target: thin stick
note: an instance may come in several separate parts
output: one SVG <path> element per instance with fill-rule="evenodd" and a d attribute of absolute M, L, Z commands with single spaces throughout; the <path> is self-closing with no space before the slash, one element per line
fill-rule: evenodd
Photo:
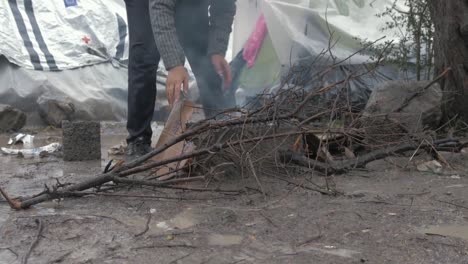
<path fill-rule="evenodd" d="M 16 209 L 20 209 L 20 202 L 18 200 L 10 198 L 8 194 L 0 186 L 0 192 L 1 194 L 9 205 L 11 206 L 9 207 Z"/>
<path fill-rule="evenodd" d="M 466 206 L 460 205 L 452 202 L 440 200 L 435 199 L 437 200 L 435 201 L 439 201 L 438 202 L 447 204 L 460 208 L 468 210 L 468 207 Z"/>
<path fill-rule="evenodd" d="M 236 195 L 242 193 L 242 191 L 240 190 L 229 190 L 217 188 L 192 188 L 188 187 L 170 186 L 161 186 L 161 188 L 173 189 L 189 191 L 204 192 L 215 192 L 222 193 L 226 195 Z"/>
<path fill-rule="evenodd" d="M 198 181 L 203 181 L 205 180 L 205 176 L 198 176 L 196 177 L 189 177 L 185 178 L 175 179 L 164 181 L 152 181 L 140 180 L 130 179 L 119 177 L 113 177 L 112 181 L 113 181 L 117 183 L 136 184 L 147 185 L 156 187 L 168 185 L 173 185 L 183 183 Z"/>
<path fill-rule="evenodd" d="M 270 175 L 270 176 L 278 179 L 293 185 L 310 191 L 314 191 L 324 195 L 335 195 L 338 193 L 328 190 L 324 189 L 326 188 L 321 189 L 315 188 L 308 186 L 307 186 L 302 183 L 301 184 L 294 182 L 294 181 L 279 177 L 274 175 Z"/>
<path fill-rule="evenodd" d="M 141 232 L 135 235 L 135 237 L 138 237 L 146 233 L 149 229 L 149 225 L 151 221 L 152 217 L 152 213 L 150 212 L 148 215 L 147 221 L 145 227 L 145 229 Z"/>
<path fill-rule="evenodd" d="M 181 260 L 186 258 L 195 253 L 193 252 L 190 253 L 185 255 L 176 259 L 175 259 L 168 264 L 174 264 Z"/>
<path fill-rule="evenodd" d="M 192 234 L 195 232 L 193 231 L 182 231 L 176 232 L 178 231 L 172 231 L 174 232 L 163 233 L 165 234 L 150 235 L 147 237 L 152 238 L 158 238 L 170 236 L 178 236 L 183 235 Z"/>
<path fill-rule="evenodd" d="M 248 153 L 247 151 L 246 156 L 247 160 L 249 163 L 252 173 L 253 174 L 256 181 L 265 199 L 266 199 L 266 195 L 267 196 L 264 190 L 263 186 L 260 181 L 258 177 L 253 164 L 251 159 L 249 151 Z"/>
<path fill-rule="evenodd" d="M 32 252 L 37 245 L 40 239 L 43 229 L 43 224 L 41 220 L 40 219 L 36 219 L 35 221 L 38 225 L 38 231 L 36 236 L 34 240 L 31 244 L 29 249 L 23 259 L 22 264 L 27 264 L 28 262 L 29 257 Z"/>
<path fill-rule="evenodd" d="M 137 247 L 131 249 L 136 250 L 143 249 L 160 248 L 193 248 L 197 248 L 196 246 L 185 244 L 169 244 L 167 245 L 152 245 Z"/>
<path fill-rule="evenodd" d="M 195 198 L 173 197 L 159 196 L 145 195 L 123 194 L 110 193 L 88 192 L 70 192 L 68 193 L 60 192 L 61 194 L 66 195 L 68 194 L 73 197 L 80 197 L 90 195 L 100 196 L 111 197 L 121 197 L 130 198 L 151 199 L 160 199 L 171 200 L 175 200 L 182 201 L 180 200 L 193 201 L 201 201 L 217 199 L 223 199 L 226 197 L 216 197 L 201 199 L 203 198 Z"/>
<path fill-rule="evenodd" d="M 189 178 L 177 179 L 165 181 L 159 181 L 161 182 L 155 181 L 150 181 L 142 180 L 130 179 L 119 177 L 113 177 L 112 180 L 116 183 L 120 183 L 138 185 L 143 185 L 156 187 L 160 187 L 186 182 L 191 182 L 196 181 L 205 180 L 205 176 L 200 176 L 198 177 L 193 177 Z"/>

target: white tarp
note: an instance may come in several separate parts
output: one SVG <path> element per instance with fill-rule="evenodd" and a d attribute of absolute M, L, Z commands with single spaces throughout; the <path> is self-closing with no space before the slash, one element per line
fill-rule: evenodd
<path fill-rule="evenodd" d="M 48 0 L 44 1 L 22 0 L 0 0 L 0 54 L 5 56 L 11 62 L 24 68 L 38 70 L 58 70 L 71 69 L 113 60 L 120 61 L 128 58 L 128 43 L 125 8 L 123 0 Z"/>
<path fill-rule="evenodd" d="M 394 4 L 396 0 L 246 0 L 238 2 L 238 12 L 235 19 L 233 49 L 236 55 L 241 51 L 253 30 L 260 15 L 264 16 L 268 33 L 268 37 L 259 53 L 265 52 L 263 57 L 257 61 L 257 65 L 247 70 L 236 69 L 240 76 L 238 83 L 243 96 L 254 96 L 260 93 L 270 93 L 273 88 L 282 87 L 271 83 L 280 83 L 282 74 L 289 72 L 290 67 L 298 64 L 305 65 L 314 61 L 310 74 L 318 72 L 337 62 L 341 62 L 341 66 L 326 75 L 326 81 L 333 82 L 344 79 L 351 73 L 363 73 L 368 70 L 364 65 L 372 62 L 372 57 L 363 52 L 364 44 L 386 37 L 385 40 L 397 40 L 398 34 L 397 29 L 382 31 L 391 18 L 378 16 Z M 354 106 L 364 106 L 372 89 L 380 82 L 392 79 L 400 79 L 401 72 L 395 67 L 388 65 L 378 69 L 374 74 L 369 74 L 358 79 L 353 79 L 349 85 L 350 98 Z M 403 10 L 405 6 L 401 6 L 401 0 L 397 0 L 397 6 Z M 243 65 L 238 55 L 235 65 Z M 302 75 L 296 78 L 314 79 Z M 269 67 L 277 63 L 279 67 Z M 315 60 L 320 55 L 321 60 Z M 329 92 L 331 97 L 335 92 Z M 308 85 L 312 88 L 313 84 Z"/>
<path fill-rule="evenodd" d="M 0 52 L 12 62 L 22 67 L 39 70 L 51 70 L 70 69 L 112 60 L 126 60 L 128 56 L 128 36 L 124 0 L 50 0 L 44 1 L 22 0 L 0 0 Z M 304 48 L 312 54 L 318 54 L 328 47 L 330 40 L 329 31 L 333 32 L 332 42 L 338 41 L 334 47 L 334 54 L 339 60 L 360 48 L 358 39 L 374 40 L 386 35 L 380 30 L 389 19 L 376 17 L 376 15 L 392 5 L 395 0 L 237 0 L 238 12 L 235 23 L 233 46 L 234 54 L 240 50 L 254 27 L 258 15 L 262 13 L 265 15 L 269 31 L 282 65 L 288 65 L 291 61 L 291 57 Z M 352 63 L 359 63 L 366 60 L 366 56 L 354 56 Z"/>
<path fill-rule="evenodd" d="M 240 51 L 251 32 L 259 15 L 264 14 L 266 20 L 268 31 L 281 63 L 287 66 L 294 62 L 303 50 L 307 50 L 311 56 L 316 55 L 333 46 L 333 55 L 338 60 L 344 59 L 362 48 L 361 41 L 368 40 L 373 41 L 387 35 L 387 40 L 395 38 L 396 34 L 380 31 L 390 19 L 376 16 L 393 5 L 394 0 L 239 0 L 238 5 L 238 12 L 235 23 L 234 32 L 234 53 Z M 346 63 L 355 64 L 366 62 L 369 57 L 358 54 Z"/>

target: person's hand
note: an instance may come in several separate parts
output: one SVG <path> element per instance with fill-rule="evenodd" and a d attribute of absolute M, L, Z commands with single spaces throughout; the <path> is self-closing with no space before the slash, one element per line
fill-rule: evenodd
<path fill-rule="evenodd" d="M 232 80 L 232 75 L 230 66 L 223 56 L 218 54 L 216 54 L 211 56 L 211 61 L 217 73 L 220 77 L 224 79 L 224 88 L 227 89 L 231 86 Z"/>
<path fill-rule="evenodd" d="M 189 76 L 187 71 L 184 66 L 177 66 L 169 70 L 167 79 L 166 84 L 166 94 L 168 101 L 171 106 L 180 98 L 181 90 L 182 85 L 184 92 L 188 92 L 189 80 Z"/>

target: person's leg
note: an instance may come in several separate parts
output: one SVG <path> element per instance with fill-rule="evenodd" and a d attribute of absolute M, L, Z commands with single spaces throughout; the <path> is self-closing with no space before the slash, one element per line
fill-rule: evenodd
<path fill-rule="evenodd" d="M 189 62 L 196 79 L 200 94 L 200 98 L 203 105 L 206 118 L 211 118 L 226 107 L 222 86 L 222 80 L 216 72 L 207 54 L 209 33 L 208 1 L 204 0 L 179 0 L 176 11 L 176 24 L 178 36 L 184 49 L 185 54 Z"/>
<path fill-rule="evenodd" d="M 151 144 L 151 135 L 152 137 L 151 123 L 154 111 L 156 96 L 156 78 L 157 68 L 160 57 L 154 39 L 150 21 L 148 0 L 125 0 L 128 20 L 129 34 L 130 43 L 129 50 L 128 81 L 128 113 L 127 128 L 129 135 L 127 139 L 129 145 L 133 142 L 138 141 L 142 141 L 147 145 Z"/>

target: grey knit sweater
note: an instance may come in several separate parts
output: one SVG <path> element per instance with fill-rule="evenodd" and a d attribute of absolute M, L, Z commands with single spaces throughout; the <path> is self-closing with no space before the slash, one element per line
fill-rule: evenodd
<path fill-rule="evenodd" d="M 183 49 L 177 37 L 175 23 L 175 8 L 177 0 L 149 0 L 149 6 L 153 32 L 156 42 L 159 51 L 166 67 L 168 69 L 178 66 L 184 65 L 185 57 Z M 209 0 L 210 8 L 210 27 L 208 45 L 208 55 L 218 54 L 225 55 L 227 48 L 232 25 L 236 9 L 235 0 Z"/>

